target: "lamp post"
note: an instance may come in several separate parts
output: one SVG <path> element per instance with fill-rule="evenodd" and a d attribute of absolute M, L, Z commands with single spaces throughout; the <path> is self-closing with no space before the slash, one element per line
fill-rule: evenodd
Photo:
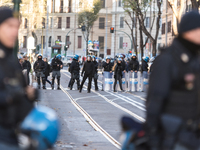
<path fill-rule="evenodd" d="M 43 54 L 43 33 L 44 25 L 42 28 L 42 40 L 41 51 L 42 56 Z"/>
<path fill-rule="evenodd" d="M 15 18 L 19 19 L 19 13 L 21 0 L 15 0 L 11 1 L 14 3 L 14 8 L 13 9 L 14 13 L 13 13 Z M 14 54 L 16 57 L 18 52 L 18 48 L 19 46 L 18 47 L 19 42 L 18 44 L 18 40 L 17 38 L 16 44 L 14 48 Z"/>

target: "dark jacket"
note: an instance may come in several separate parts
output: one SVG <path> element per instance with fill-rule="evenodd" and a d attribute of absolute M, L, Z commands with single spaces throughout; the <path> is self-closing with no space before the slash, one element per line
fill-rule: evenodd
<path fill-rule="evenodd" d="M 108 72 L 112 71 L 112 65 L 109 61 L 109 63 L 103 62 L 103 65 L 104 71 L 108 71 Z"/>
<path fill-rule="evenodd" d="M 92 61 L 94 65 L 95 69 L 95 73 L 99 72 L 98 71 L 98 62 L 96 61 Z"/>
<path fill-rule="evenodd" d="M 49 76 L 50 74 L 51 66 L 47 63 L 49 62 L 45 62 L 45 76 Z"/>
<path fill-rule="evenodd" d="M 76 60 L 74 58 L 70 66 L 70 72 L 73 74 L 79 74 L 80 68 L 79 62 Z"/>
<path fill-rule="evenodd" d="M 53 71 L 60 71 L 62 69 L 61 66 L 62 65 L 63 67 L 63 62 L 60 60 L 56 58 L 52 60 L 51 66 Z"/>
<path fill-rule="evenodd" d="M 144 72 L 142 71 L 147 71 L 148 73 L 148 63 L 146 61 L 142 60 L 141 71 Z"/>
<path fill-rule="evenodd" d="M 199 94 L 200 84 L 200 64 L 198 59 L 199 55 L 198 52 L 199 46 L 196 46 L 185 40 L 175 39 L 170 47 L 164 50 L 163 51 L 160 56 L 158 56 L 154 62 L 153 66 L 153 70 L 150 77 L 149 85 L 149 89 L 147 99 L 147 121 L 146 119 L 147 130 L 151 136 L 154 136 L 161 133 L 160 130 L 161 129 L 160 124 L 160 117 L 164 114 L 170 114 L 179 117 L 185 121 L 184 123 L 190 120 L 194 121 L 200 118 L 200 106 L 199 108 L 200 100 Z M 161 139 L 160 137 L 157 139 Z"/>
<path fill-rule="evenodd" d="M 30 72 L 31 68 L 31 65 L 29 61 L 25 60 L 22 65 L 23 70 L 26 69 L 27 69 L 27 72 Z"/>
<path fill-rule="evenodd" d="M 26 83 L 19 64 L 18 59 L 14 56 L 12 52 L 14 50 L 7 48 L 0 43 L 0 51 L 1 55 L 0 60 L 0 140 L 2 143 L 4 142 L 8 144 L 13 144 L 18 145 L 17 140 L 17 138 L 15 134 L 15 130 L 17 126 L 26 116 L 29 113 L 33 106 L 31 102 L 28 99 L 25 93 Z"/>
<path fill-rule="evenodd" d="M 95 67 L 93 63 L 91 62 L 93 61 L 86 61 L 83 67 L 82 74 L 85 72 L 85 74 L 89 75 L 89 74 L 93 76 L 95 72 Z"/>
<path fill-rule="evenodd" d="M 121 63 L 117 63 L 117 65 L 115 67 L 114 76 L 117 77 L 122 77 L 123 73 L 122 75 L 123 69 L 122 64 Z"/>
<path fill-rule="evenodd" d="M 126 63 L 123 59 L 121 63 L 122 65 L 122 70 L 123 72 L 126 68 Z"/>
<path fill-rule="evenodd" d="M 132 58 L 129 64 L 130 69 L 134 71 L 139 71 L 139 63 L 137 59 L 134 59 Z"/>
<path fill-rule="evenodd" d="M 45 72 L 45 71 L 46 67 L 45 69 L 45 64 L 43 60 L 41 58 L 39 61 L 39 59 L 34 63 L 34 67 L 33 67 L 35 72 Z"/>

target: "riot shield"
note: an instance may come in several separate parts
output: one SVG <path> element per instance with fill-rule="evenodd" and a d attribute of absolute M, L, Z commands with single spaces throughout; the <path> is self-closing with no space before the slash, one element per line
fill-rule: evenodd
<path fill-rule="evenodd" d="M 128 90 L 132 92 L 138 91 L 139 87 L 138 86 L 138 73 L 136 72 L 129 72 L 129 77 Z"/>
<path fill-rule="evenodd" d="M 104 71 L 103 76 L 103 90 L 106 91 L 112 91 L 113 85 L 113 73 L 108 72 Z"/>
<path fill-rule="evenodd" d="M 142 87 L 141 88 L 143 92 L 146 92 L 148 87 L 148 72 L 147 71 L 143 71 L 142 76 L 142 85 L 141 83 Z"/>
<path fill-rule="evenodd" d="M 24 69 L 22 72 L 26 82 L 27 85 L 28 83 L 28 76 L 27 69 Z"/>

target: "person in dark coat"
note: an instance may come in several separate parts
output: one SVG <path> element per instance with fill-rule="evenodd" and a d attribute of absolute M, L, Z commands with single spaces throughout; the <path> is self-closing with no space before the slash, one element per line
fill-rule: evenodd
<path fill-rule="evenodd" d="M 193 11 L 192 12 L 186 13 L 181 20 L 178 30 L 179 34 L 178 37 L 173 40 L 172 45 L 164 49 L 159 56 L 155 59 L 149 83 L 149 88 L 147 97 L 146 110 L 146 132 L 149 137 L 148 143 L 150 147 L 149 149 L 156 150 L 161 150 L 165 149 L 172 150 L 195 150 L 200 149 L 200 130 L 199 126 L 200 112 L 200 99 L 199 95 L 200 85 L 200 60 L 199 62 L 200 54 L 200 13 Z"/>
<path fill-rule="evenodd" d="M 46 89 L 46 85 L 45 74 L 45 70 L 46 70 L 44 61 L 42 59 L 42 55 L 40 54 L 38 54 L 37 58 L 39 59 L 35 62 L 33 67 L 37 77 L 38 89 L 40 89 L 40 78 L 42 78 L 43 89 Z"/>
<path fill-rule="evenodd" d="M 117 57 L 122 59 L 121 63 L 122 65 L 122 70 L 125 74 L 126 65 L 126 61 L 125 63 L 124 56 L 122 55 L 120 55 Z"/>
<path fill-rule="evenodd" d="M 22 65 L 23 70 L 26 70 L 27 73 L 26 78 L 27 76 L 27 81 L 26 81 L 29 86 L 30 81 L 29 74 L 31 70 L 31 65 L 29 61 L 28 62 L 28 58 L 25 54 L 25 56 L 23 56 L 24 61 Z"/>
<path fill-rule="evenodd" d="M 47 58 L 42 59 L 44 60 L 45 64 L 45 78 L 46 82 L 48 82 L 51 86 L 51 82 L 48 80 L 48 76 L 50 76 L 51 67 L 48 63 Z"/>
<path fill-rule="evenodd" d="M 110 57 L 106 57 L 106 62 L 103 62 L 103 65 L 104 71 L 112 73 L 112 63 L 110 61 Z"/>
<path fill-rule="evenodd" d="M 9 7 L 1 6 L 0 9 L 0 67 L 0 150 L 20 150 L 18 143 L 18 132 L 19 126 L 32 109 L 33 107 L 33 101 L 36 99 L 35 94 L 36 90 L 31 87 L 27 85 L 24 78 L 17 58 L 13 51 L 18 37 L 18 32 L 20 25 L 20 20 L 12 15 L 15 13 Z"/>
<path fill-rule="evenodd" d="M 79 91 L 80 87 L 80 69 L 79 60 L 79 56 L 77 55 L 75 55 L 72 62 L 70 67 L 71 79 L 70 90 L 72 90 L 74 82 L 75 82 L 76 79 L 77 82 L 77 88 Z"/>
<path fill-rule="evenodd" d="M 93 77 L 95 85 L 95 91 L 98 91 L 98 81 L 97 83 L 98 77 L 98 62 L 96 61 L 96 57 L 94 56 L 92 56 L 93 61 L 92 59 L 92 61 L 94 65 L 95 69 L 94 77 Z"/>
<path fill-rule="evenodd" d="M 87 60 L 84 65 L 83 68 L 81 75 L 82 76 L 83 76 L 83 80 L 82 80 L 79 92 L 81 93 L 83 86 L 84 83 L 87 78 L 88 78 L 89 83 L 88 81 L 88 83 L 87 92 L 90 93 L 91 87 L 92 77 L 94 76 L 95 70 L 94 64 L 92 63 L 92 59 L 90 55 L 89 57 L 88 55 Z M 82 75 L 84 74 L 84 76 Z"/>
<path fill-rule="evenodd" d="M 132 54 L 131 60 L 129 64 L 129 65 L 131 72 L 136 72 L 136 74 L 139 70 L 139 63 L 135 54 Z"/>
<path fill-rule="evenodd" d="M 118 58 L 118 61 L 115 67 L 114 76 L 115 81 L 114 84 L 114 92 L 116 92 L 116 85 L 118 80 L 119 82 L 119 83 L 121 91 L 124 91 L 122 87 L 122 78 L 123 74 L 122 76 L 123 69 L 121 61 L 122 63 L 122 59 L 120 58 Z"/>
<path fill-rule="evenodd" d="M 142 60 L 141 70 L 142 74 L 144 72 L 148 72 L 148 67 L 149 57 L 144 57 Z"/>

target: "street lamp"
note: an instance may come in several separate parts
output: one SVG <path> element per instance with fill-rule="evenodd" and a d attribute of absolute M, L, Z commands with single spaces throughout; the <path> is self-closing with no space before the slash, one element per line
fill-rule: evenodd
<path fill-rule="evenodd" d="M 42 26 L 42 42 L 41 51 L 42 56 L 43 54 L 43 32 L 44 26 Z"/>

